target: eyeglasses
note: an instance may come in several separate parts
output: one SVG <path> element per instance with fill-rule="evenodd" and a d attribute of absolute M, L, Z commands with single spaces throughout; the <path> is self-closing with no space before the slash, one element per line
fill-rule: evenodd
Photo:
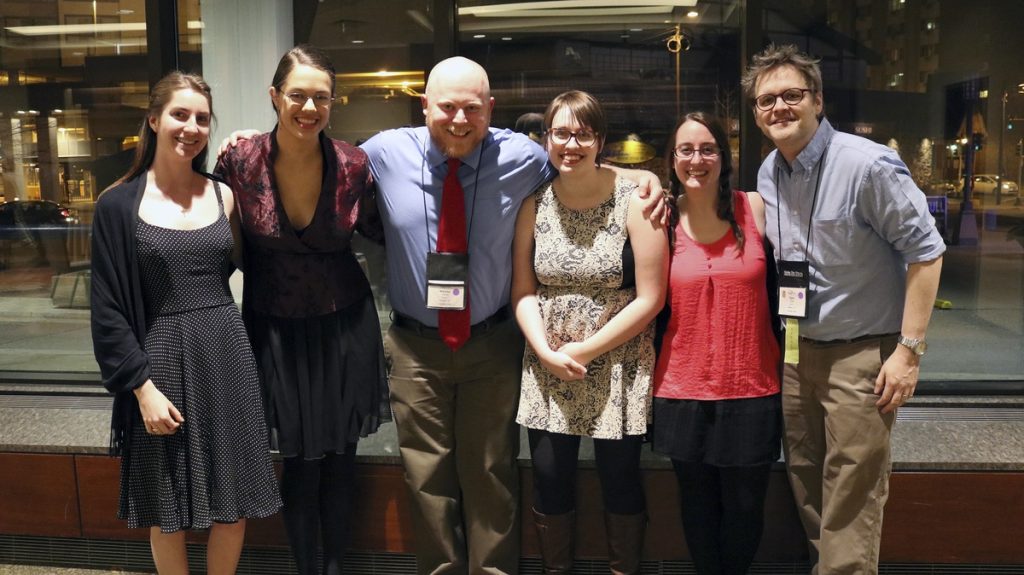
<path fill-rule="evenodd" d="M 767 111 L 773 109 L 776 104 L 777 100 L 780 96 L 784 103 L 791 106 L 799 104 L 803 99 L 805 93 L 815 91 L 811 89 L 801 88 L 790 88 L 779 94 L 764 94 L 757 96 L 754 100 L 756 107 L 762 110 Z"/>
<path fill-rule="evenodd" d="M 707 145 L 695 148 L 687 144 L 683 144 L 676 147 L 673 151 L 674 157 L 681 160 L 691 160 L 697 153 L 703 160 L 712 160 L 718 157 L 720 153 L 720 149 L 716 146 L 712 145 Z"/>
<path fill-rule="evenodd" d="M 547 132 L 553 143 L 560 145 L 566 145 L 570 140 L 574 138 L 579 146 L 584 147 L 592 146 L 596 142 L 597 134 L 590 130 L 584 129 L 574 132 L 564 128 L 554 128 Z"/>
<path fill-rule="evenodd" d="M 288 100 L 293 104 L 301 107 L 305 106 L 308 100 L 312 99 L 316 107 L 325 107 L 330 105 L 333 100 L 333 97 L 327 94 L 320 93 L 310 96 L 307 95 L 301 92 L 290 92 L 285 95 Z"/>

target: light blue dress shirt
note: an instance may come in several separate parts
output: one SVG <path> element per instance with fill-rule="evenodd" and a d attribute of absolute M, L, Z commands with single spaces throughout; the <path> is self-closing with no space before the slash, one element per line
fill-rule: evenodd
<path fill-rule="evenodd" d="M 393 309 L 428 326 L 437 326 L 437 311 L 426 309 L 426 254 L 436 248 L 438 218 L 442 201 L 443 182 L 448 172 L 446 155 L 433 143 L 425 126 L 383 131 L 360 146 L 369 156 L 370 168 L 377 185 L 377 201 L 384 225 L 389 297 Z M 555 174 L 544 149 L 523 134 L 491 128 L 485 140 L 464 158 L 458 173 L 465 197 L 470 268 L 469 289 L 471 325 L 484 320 L 509 303 L 512 270 L 511 249 L 518 209 L 526 197 Z"/>
<path fill-rule="evenodd" d="M 775 249 L 776 258 L 809 262 L 811 280 L 806 319 L 800 320 L 800 335 L 817 340 L 850 339 L 866 335 L 896 333 L 901 329 L 908 264 L 935 260 L 946 250 L 928 209 L 925 195 L 913 182 L 909 170 L 894 150 L 866 139 L 834 130 L 824 118 L 811 141 L 799 154 L 791 167 L 776 149 L 764 161 L 758 174 L 758 189 L 766 202 L 766 232 Z M 824 154 L 825 160 L 816 200 L 815 189 Z"/>

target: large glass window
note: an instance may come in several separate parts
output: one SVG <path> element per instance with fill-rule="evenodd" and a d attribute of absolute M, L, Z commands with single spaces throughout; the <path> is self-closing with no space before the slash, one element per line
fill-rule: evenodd
<path fill-rule="evenodd" d="M 823 60 L 825 114 L 837 129 L 855 133 L 897 149 L 924 194 L 948 243 L 939 293 L 928 336 L 931 347 L 922 367 L 923 380 L 1021 380 L 1024 376 L 1024 209 L 1019 189 L 1024 158 L 1018 145 L 1024 132 L 1024 70 L 1018 57 L 1024 46 L 1017 24 L 1024 16 L 1024 6 L 1020 2 L 936 0 L 915 2 L 867 0 L 852 4 L 843 0 L 804 2 L 799 7 L 776 3 L 762 14 L 765 42 L 795 43 Z"/>
<path fill-rule="evenodd" d="M 1024 3 L 995 0 L 856 0 L 812 0 L 796 3 L 762 3 L 764 10 L 747 14 L 740 0 L 550 0 L 545 2 L 489 0 L 347 0 L 343 2 L 259 0 L 177 1 L 177 38 L 156 49 L 148 46 L 145 0 L 4 0 L 0 5 L 0 267 L 0 371 L 95 372 L 88 327 L 89 231 L 95 197 L 123 173 L 130 161 L 153 70 L 172 60 L 185 70 L 202 72 L 214 87 L 216 122 L 213 142 L 239 127 L 270 129 L 275 121 L 265 92 L 280 54 L 297 42 L 311 42 L 325 49 L 338 67 L 338 101 L 333 109 L 328 135 L 358 143 L 382 129 L 422 123 L 419 99 L 427 72 L 437 58 L 459 52 L 487 67 L 496 101 L 494 125 L 513 128 L 524 114 L 542 112 L 552 97 L 571 87 L 591 91 L 606 105 L 610 123 L 607 160 L 667 174 L 663 158 L 666 139 L 680 114 L 697 108 L 728 117 L 738 174 L 751 174 L 771 146 L 756 133 L 738 85 L 744 54 L 770 42 L 793 42 L 822 59 L 827 116 L 839 128 L 897 148 L 924 193 L 949 244 L 922 377 L 926 380 L 1017 381 L 1024 379 L 1024 207 L 1019 189 L 1024 169 L 1024 70 L 1018 61 L 1024 42 L 1015 24 L 1024 20 Z M 382 253 L 363 242 L 356 247 L 364 255 L 385 325 L 388 317 Z"/>
<path fill-rule="evenodd" d="M 89 229 L 95 197 L 124 171 L 130 159 L 147 93 L 144 0 L 9 0 L 0 5 L 0 196 L 0 350 L 0 370 L 95 372 L 88 327 L 89 253 Z"/>

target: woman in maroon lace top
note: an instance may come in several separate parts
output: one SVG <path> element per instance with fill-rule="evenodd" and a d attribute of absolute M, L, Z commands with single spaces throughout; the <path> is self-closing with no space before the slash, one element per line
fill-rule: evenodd
<path fill-rule="evenodd" d="M 335 70 L 325 54 L 310 45 L 299 45 L 282 56 L 269 92 L 279 122 L 271 132 L 243 140 L 221 157 L 217 170 L 236 193 L 244 240 L 244 283 L 243 312 L 265 385 L 269 419 L 276 445 L 285 459 L 281 487 L 286 527 L 300 574 L 316 573 L 317 530 L 323 534 L 324 573 L 340 573 L 347 539 L 355 452 L 358 439 L 375 431 L 383 418 L 389 418 L 386 379 L 379 323 L 368 281 L 352 250 L 350 241 L 355 230 L 374 240 L 382 237 L 365 153 L 351 145 L 325 136 L 334 94 Z"/>

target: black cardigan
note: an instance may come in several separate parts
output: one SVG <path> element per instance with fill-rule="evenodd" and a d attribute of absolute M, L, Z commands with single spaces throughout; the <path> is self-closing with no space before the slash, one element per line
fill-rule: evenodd
<path fill-rule="evenodd" d="M 128 447 L 132 425 L 139 417 L 139 409 L 133 390 L 144 384 L 150 377 L 149 359 L 143 347 L 146 335 L 146 319 L 135 237 L 138 210 L 147 179 L 145 172 L 134 179 L 115 186 L 101 194 L 96 204 L 92 232 L 91 273 L 91 328 L 94 351 L 105 388 L 115 394 L 111 425 L 110 451 L 114 455 L 123 454 Z"/>

